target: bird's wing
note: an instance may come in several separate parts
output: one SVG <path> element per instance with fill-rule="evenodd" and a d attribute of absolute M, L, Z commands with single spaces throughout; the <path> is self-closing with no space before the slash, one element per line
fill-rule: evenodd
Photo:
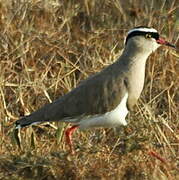
<path fill-rule="evenodd" d="M 44 106 L 38 110 L 27 116 L 17 121 L 16 122 L 16 126 L 23 127 L 31 124 L 36 122 L 53 121 L 58 121 L 69 118 L 77 118 L 81 116 L 85 116 L 102 114 L 110 111 L 115 109 L 127 92 L 125 80 L 125 75 L 119 71 L 114 72 L 114 68 L 107 68 L 99 73 L 89 78 L 83 82 L 76 88 L 71 91 L 53 102 Z"/>
<path fill-rule="evenodd" d="M 55 121 L 66 118 L 73 118 L 81 116 L 93 115 L 102 114 L 110 111 L 116 108 L 124 96 L 126 92 L 126 89 L 124 76 L 118 76 L 114 77 L 112 73 L 111 74 L 107 73 L 103 73 L 105 74 L 100 74 L 88 79 L 79 86 L 64 96 L 58 99 L 49 105 L 46 109 L 45 115 L 45 119 L 47 119 L 51 121 Z"/>

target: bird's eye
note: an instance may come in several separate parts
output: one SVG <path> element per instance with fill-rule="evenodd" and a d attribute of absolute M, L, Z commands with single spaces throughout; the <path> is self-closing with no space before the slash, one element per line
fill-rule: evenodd
<path fill-rule="evenodd" d="M 146 33 L 145 38 L 151 38 L 152 37 L 151 34 L 147 34 Z"/>

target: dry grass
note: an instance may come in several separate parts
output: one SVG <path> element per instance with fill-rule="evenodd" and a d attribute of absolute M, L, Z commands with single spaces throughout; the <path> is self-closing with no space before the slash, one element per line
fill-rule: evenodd
<path fill-rule="evenodd" d="M 138 180 L 142 179 L 151 180 L 172 180 L 179 179 L 179 67 L 178 54 L 166 48 L 161 48 L 151 56 L 147 64 L 145 87 L 138 105 L 129 118 L 130 124 L 124 129 L 101 129 L 75 133 L 74 138 L 77 154 L 74 156 L 70 155 L 62 135 L 65 124 L 52 124 L 57 128 L 47 125 L 42 125 L 31 128 L 25 128 L 21 130 L 21 150 L 15 143 L 15 137 L 13 133 L 13 122 L 20 117 L 36 110 L 44 104 L 52 101 L 72 89 L 82 80 L 113 62 L 119 56 L 123 46 L 123 39 L 127 30 L 137 25 L 147 25 L 155 27 L 172 42 L 176 43 L 179 31 L 179 12 L 177 0 L 169 1 L 154 1 L 149 0 L 143 1 L 135 0 L 125 1 L 113 0 L 109 1 L 89 0 L 70 1 L 52 0 L 47 1 L 39 0 L 1 0 L 0 5 L 0 103 L 0 179 L 35 179 L 39 180 L 68 179 L 111 179 Z"/>

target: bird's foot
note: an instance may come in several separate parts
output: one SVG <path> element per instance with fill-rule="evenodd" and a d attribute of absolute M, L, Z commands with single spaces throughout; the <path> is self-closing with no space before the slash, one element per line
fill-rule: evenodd
<path fill-rule="evenodd" d="M 75 125 L 67 129 L 65 133 L 66 137 L 66 142 L 69 146 L 71 154 L 74 155 L 75 153 L 74 146 L 73 148 L 72 134 L 79 126 L 77 125 Z"/>

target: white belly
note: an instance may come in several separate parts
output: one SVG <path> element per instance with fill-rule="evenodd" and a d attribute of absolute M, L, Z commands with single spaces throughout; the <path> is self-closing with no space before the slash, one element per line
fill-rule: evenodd
<path fill-rule="evenodd" d="M 127 105 L 126 107 L 128 97 L 128 93 L 126 93 L 119 105 L 113 110 L 104 114 L 104 115 L 89 117 L 90 118 L 81 119 L 81 121 L 77 124 L 79 124 L 79 128 L 82 130 L 87 128 L 98 127 L 109 127 L 107 128 L 113 127 L 117 127 L 122 125 L 126 126 L 127 124 L 127 123 L 125 119 L 128 113 Z"/>

